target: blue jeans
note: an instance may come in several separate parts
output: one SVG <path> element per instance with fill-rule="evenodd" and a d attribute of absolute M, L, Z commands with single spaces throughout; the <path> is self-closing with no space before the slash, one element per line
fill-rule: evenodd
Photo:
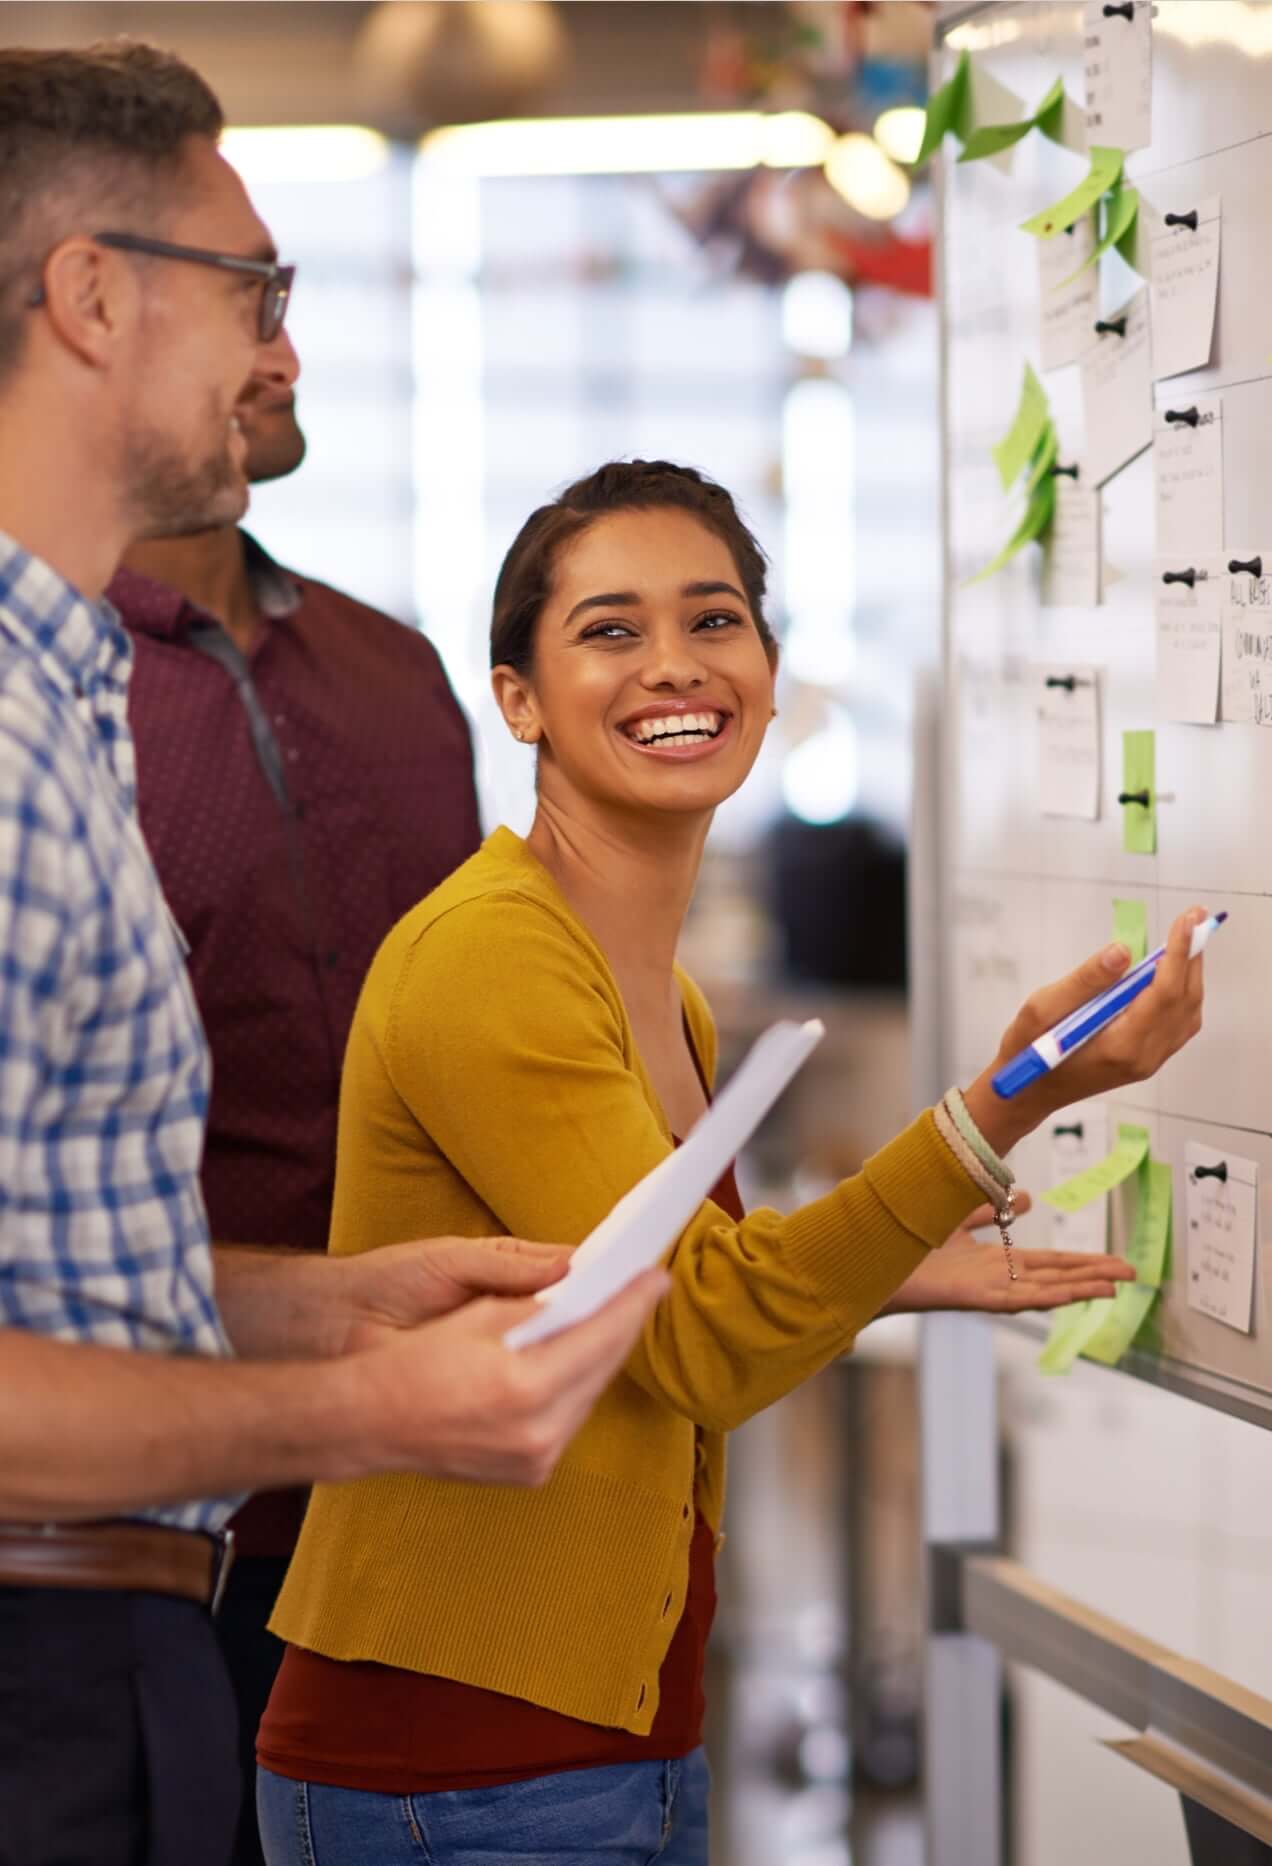
<path fill-rule="evenodd" d="M 711 1784 L 705 1752 L 699 1748 L 679 1762 L 618 1763 L 607 1769 L 573 1769 L 498 1788 L 443 1789 L 432 1795 L 379 1795 L 363 1788 L 325 1788 L 321 1782 L 296 1782 L 263 1768 L 257 1771 L 256 1806 L 268 1866 L 561 1866 L 690 1866 L 707 1866 L 707 1790 Z"/>
<path fill-rule="evenodd" d="M 403 1795 L 348 1789 L 292 1780 L 259 1768 L 256 1805 L 267 1866 L 562 1866 L 707 1866 L 709 1770 L 701 1747 L 683 1759 L 567 1771 L 499 1787 Z"/>

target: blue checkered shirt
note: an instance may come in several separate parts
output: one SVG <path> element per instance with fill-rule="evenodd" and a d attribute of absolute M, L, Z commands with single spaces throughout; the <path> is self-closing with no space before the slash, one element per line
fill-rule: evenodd
<path fill-rule="evenodd" d="M 160 1354 L 223 1356 L 232 1352 L 214 1303 L 211 1247 L 199 1176 L 210 1076 L 209 1055 L 176 930 L 137 826 L 132 742 L 125 712 L 132 646 L 113 609 L 89 603 L 51 569 L 0 533 L 0 1323 L 56 1337 Z M 236 1502 L 226 1499 L 147 1511 L 151 1518 L 187 1528 L 218 1528 Z"/>

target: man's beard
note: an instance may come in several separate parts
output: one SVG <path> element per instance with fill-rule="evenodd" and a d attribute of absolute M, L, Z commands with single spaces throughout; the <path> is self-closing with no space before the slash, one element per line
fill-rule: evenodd
<path fill-rule="evenodd" d="M 236 522 L 246 510 L 249 496 L 246 478 L 230 452 L 228 436 L 218 453 L 210 452 L 195 465 L 173 445 L 168 436 L 152 428 L 128 436 L 123 470 L 130 508 L 137 514 L 137 538 L 152 538 L 189 535 Z"/>

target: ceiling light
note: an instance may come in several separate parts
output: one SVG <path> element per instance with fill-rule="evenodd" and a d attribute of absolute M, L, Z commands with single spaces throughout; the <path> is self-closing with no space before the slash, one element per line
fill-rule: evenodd
<path fill-rule="evenodd" d="M 498 121 L 441 128 L 423 139 L 422 151 L 441 168 L 484 177 L 613 173 L 704 172 L 762 167 L 820 166 L 834 145 L 834 133 L 820 118 L 796 111 L 767 115 L 758 111 Z"/>
<path fill-rule="evenodd" d="M 249 186 L 293 182 L 335 182 L 361 180 L 380 172 L 389 162 L 390 145 L 384 137 L 371 129 L 354 125 L 239 127 L 227 130 L 220 141 L 221 152 Z"/>
<path fill-rule="evenodd" d="M 808 112 L 791 110 L 762 117 L 760 131 L 763 164 L 775 168 L 817 167 L 824 163 L 835 143 L 835 133 L 824 120 Z"/>
<path fill-rule="evenodd" d="M 916 106 L 897 106 L 884 111 L 875 123 L 873 136 L 889 157 L 899 163 L 912 164 L 918 156 L 922 141 L 926 118 L 926 111 Z"/>
<path fill-rule="evenodd" d="M 909 200 L 910 186 L 908 179 L 873 138 L 858 131 L 840 137 L 825 163 L 825 173 L 830 184 L 853 209 L 869 219 L 888 220 L 901 212 Z"/>

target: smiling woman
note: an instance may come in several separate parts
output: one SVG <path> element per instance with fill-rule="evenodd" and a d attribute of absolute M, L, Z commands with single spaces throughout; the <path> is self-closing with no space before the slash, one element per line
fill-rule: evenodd
<path fill-rule="evenodd" d="M 1132 1272 L 1117 1260 L 1018 1250 L 1011 1273 L 1001 1248 L 973 1241 L 964 1226 L 1010 1207 L 1010 1174 L 996 1154 L 1051 1112 L 1052 1080 L 995 1109 L 985 1077 L 920 1118 L 851 1179 L 792 1215 L 744 1211 L 730 1170 L 669 1252 L 670 1288 L 632 1356 L 541 1491 L 481 1490 L 406 1475 L 316 1489 L 273 1624 L 290 1645 L 259 1737 L 261 1817 L 270 1866 L 321 1858 L 338 1866 L 429 1857 L 444 1866 L 585 1858 L 594 1866 L 706 1866 L 707 1841 L 702 1682 L 723 1498 L 725 1433 L 832 1360 L 883 1307 L 1027 1308 L 1111 1293 Z M 350 1253 L 428 1232 L 581 1241 L 703 1114 L 714 1082 L 715 1034 L 708 1006 L 674 957 L 713 813 L 751 771 L 772 715 L 777 651 L 764 615 L 765 559 L 725 491 L 686 468 L 636 461 L 608 465 L 531 515 L 509 552 L 497 585 L 491 651 L 495 697 L 512 732 L 538 748 L 536 821 L 525 841 L 504 829 L 389 934 L 366 982 L 345 1057 L 331 1250 Z M 1185 966 L 1179 932 L 1165 991 L 1119 1056 L 1079 1051 L 1062 1092 L 1067 1101 L 1154 1066 L 1193 1029 L 1199 977 Z M 1038 995 L 1004 1035 L 1005 1055 L 1126 966 L 1120 947 Z"/>
<path fill-rule="evenodd" d="M 765 559 L 725 492 L 692 470 L 657 461 L 611 464 L 531 516 L 509 552 L 496 589 L 491 648 L 495 697 L 514 735 L 541 747 L 538 773 L 539 819 L 529 844 L 542 854 L 549 825 L 573 794 L 611 788 L 612 798 L 697 816 L 691 843 L 699 851 L 709 812 L 740 786 L 755 761 L 772 713 L 777 648 L 764 614 Z"/>

